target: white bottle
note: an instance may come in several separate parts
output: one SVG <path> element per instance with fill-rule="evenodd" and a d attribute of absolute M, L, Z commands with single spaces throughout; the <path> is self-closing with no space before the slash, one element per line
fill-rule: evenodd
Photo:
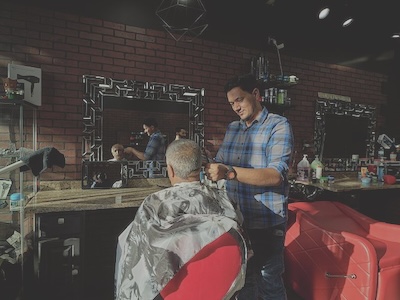
<path fill-rule="evenodd" d="M 303 158 L 297 165 L 297 181 L 309 182 L 310 176 L 310 165 L 307 159 L 307 154 L 305 154 L 304 153 Z"/>
<path fill-rule="evenodd" d="M 323 166 L 320 160 L 319 159 L 318 155 L 316 155 L 314 160 L 312 162 L 310 166 L 311 167 L 312 177 L 313 182 L 320 179 L 322 175 L 322 168 Z"/>
<path fill-rule="evenodd" d="M 384 147 L 383 149 L 382 145 L 378 151 L 378 158 L 381 158 L 379 159 L 383 158 L 385 153 L 384 152 Z"/>
<path fill-rule="evenodd" d="M 382 182 L 383 180 L 383 178 L 385 170 L 384 160 L 382 157 L 381 159 L 377 169 L 377 173 L 378 181 Z"/>

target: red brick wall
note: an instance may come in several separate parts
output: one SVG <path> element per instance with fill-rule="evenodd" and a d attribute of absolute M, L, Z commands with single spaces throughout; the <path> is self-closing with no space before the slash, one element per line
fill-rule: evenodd
<path fill-rule="evenodd" d="M 0 14 L 0 76 L 6 77 L 8 63 L 12 62 L 42 68 L 42 105 L 38 111 L 38 147 L 54 146 L 66 156 L 67 166 L 63 169 L 55 167 L 52 172 L 47 171 L 41 175 L 42 180 L 79 179 L 81 159 L 82 107 L 83 89 L 82 74 L 90 74 L 122 79 L 130 79 L 189 85 L 196 88 L 204 87 L 206 92 L 205 117 L 206 128 L 205 132 L 206 140 L 217 149 L 228 123 L 236 118 L 227 103 L 223 89 L 226 80 L 236 74 L 249 72 L 250 57 L 260 54 L 260 50 L 246 48 L 197 38 L 193 43 L 177 42 L 161 29 L 153 30 L 34 8 L 16 5 L 2 7 Z M 378 111 L 378 132 L 384 121 L 379 112 L 381 104 L 386 103 L 387 97 L 381 93 L 381 83 L 387 80 L 386 76 L 379 74 L 287 56 L 284 48 L 281 52 L 284 73 L 297 75 L 301 80 L 298 85 L 289 90 L 293 107 L 285 113 L 293 126 L 296 143 L 296 150 L 300 152 L 303 140 L 312 142 L 314 126 L 314 104 L 318 92 L 332 93 L 351 97 L 352 102 L 377 105 Z M 269 56 L 272 72 L 276 74 L 279 70 L 276 53 L 272 52 Z"/>

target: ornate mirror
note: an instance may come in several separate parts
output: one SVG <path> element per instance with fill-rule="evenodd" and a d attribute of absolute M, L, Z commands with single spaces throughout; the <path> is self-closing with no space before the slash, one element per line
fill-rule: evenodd
<path fill-rule="evenodd" d="M 175 127 L 186 128 L 190 139 L 195 140 L 202 148 L 204 144 L 204 96 L 205 92 L 203 88 L 193 88 L 185 85 L 138 81 L 134 80 L 119 80 L 108 78 L 102 76 L 84 75 L 83 122 L 84 126 L 82 144 L 82 152 L 83 161 L 106 161 L 112 157 L 110 150 L 112 145 L 117 143 L 127 146 L 131 146 L 144 152 L 148 137 L 143 132 L 143 120 L 148 117 L 156 118 L 159 128 L 166 139 L 167 144 L 175 140 Z M 128 160 L 128 179 L 136 178 L 167 177 L 165 161 L 142 161 L 136 160 Z M 151 176 L 148 170 L 150 165 L 152 169 Z"/>
<path fill-rule="evenodd" d="M 326 159 L 347 159 L 351 158 L 352 154 L 359 154 L 359 157 L 374 157 L 376 119 L 374 106 L 335 100 L 329 100 L 317 99 L 316 104 L 315 124 L 314 139 L 315 153 Z"/>

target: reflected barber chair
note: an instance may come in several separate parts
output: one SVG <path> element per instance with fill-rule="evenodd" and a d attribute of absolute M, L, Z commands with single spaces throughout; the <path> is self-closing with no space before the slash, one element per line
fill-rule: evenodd
<path fill-rule="evenodd" d="M 158 300 L 162 299 L 169 300 L 185 300 L 189 299 L 194 300 L 212 300 L 231 299 L 237 291 L 241 289 L 244 283 L 245 269 L 247 257 L 246 246 L 241 236 L 234 229 L 221 236 L 198 252 L 187 264 L 183 266 L 173 278 L 167 284 L 160 293 L 161 298 L 155 298 Z"/>
<path fill-rule="evenodd" d="M 350 299 L 354 300 L 361 299 L 395 300 L 400 299 L 400 226 L 377 221 L 366 216 L 339 202 L 319 201 L 315 202 L 298 202 L 289 204 L 289 214 L 288 229 L 285 244 L 285 262 L 286 266 L 285 277 L 286 283 L 297 293 L 306 300 L 317 299 Z"/>

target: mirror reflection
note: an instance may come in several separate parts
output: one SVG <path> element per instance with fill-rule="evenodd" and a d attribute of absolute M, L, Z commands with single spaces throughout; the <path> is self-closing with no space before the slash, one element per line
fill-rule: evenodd
<path fill-rule="evenodd" d="M 357 154 L 361 157 L 374 157 L 376 119 L 374 106 L 354 103 L 336 100 L 326 100 L 318 99 L 316 102 L 316 109 L 314 139 L 315 153 L 325 160 L 330 159 L 338 159 L 345 160 L 350 159 L 353 154 Z"/>
<path fill-rule="evenodd" d="M 84 161 L 82 168 L 82 189 L 96 189 L 119 188 L 126 187 L 127 185 L 128 173 L 127 162 L 105 161 Z"/>
<path fill-rule="evenodd" d="M 136 178 L 167 177 L 164 158 L 147 155 L 146 147 L 153 143 L 154 132 L 160 132 L 164 141 L 165 147 L 177 137 L 177 131 L 182 136 L 196 141 L 202 148 L 204 144 L 204 123 L 203 119 L 204 101 L 204 89 L 198 89 L 183 85 L 142 82 L 127 80 L 118 80 L 107 78 L 101 76 L 85 75 L 83 79 L 85 90 L 83 102 L 83 118 L 84 126 L 82 147 L 83 151 L 83 161 L 102 161 L 115 160 L 112 150 L 113 146 L 117 144 L 125 149 L 123 160 L 128 162 L 128 179 Z M 145 125 L 143 121 L 150 119 L 156 120 L 158 128 Z"/>

